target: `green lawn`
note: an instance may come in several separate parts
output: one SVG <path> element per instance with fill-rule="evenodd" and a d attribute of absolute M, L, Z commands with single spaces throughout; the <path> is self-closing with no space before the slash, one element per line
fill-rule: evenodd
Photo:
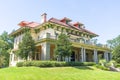
<path fill-rule="evenodd" d="M 65 67 L 49 68 L 45 68 L 29 67 L 10 67 L 12 68 L 8 68 L 0 69 L 0 80 L 120 80 L 120 73 L 118 72 L 103 71 L 103 70 L 96 69 L 92 67 Z"/>

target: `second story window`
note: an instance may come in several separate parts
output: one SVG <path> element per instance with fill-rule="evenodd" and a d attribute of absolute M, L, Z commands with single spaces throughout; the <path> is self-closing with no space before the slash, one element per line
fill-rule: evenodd
<path fill-rule="evenodd" d="M 40 39 L 39 35 L 37 40 L 41 40 Z"/>
<path fill-rule="evenodd" d="M 17 44 L 17 39 L 15 39 L 15 44 Z"/>
<path fill-rule="evenodd" d="M 46 36 L 46 38 L 50 38 L 51 34 L 49 33 L 47 33 Z"/>
<path fill-rule="evenodd" d="M 58 37 L 58 33 L 56 33 L 56 40 Z"/>

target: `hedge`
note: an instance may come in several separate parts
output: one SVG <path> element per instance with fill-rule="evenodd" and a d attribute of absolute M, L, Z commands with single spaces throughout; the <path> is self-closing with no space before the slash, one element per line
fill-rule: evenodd
<path fill-rule="evenodd" d="M 26 61 L 24 62 L 19 62 L 17 63 L 17 67 L 23 67 L 23 66 L 27 67 L 31 66 L 40 67 L 58 67 L 71 66 L 92 66 L 96 64 L 93 62 L 82 62 L 84 63 L 80 62 L 66 62 L 60 61 L 62 62 L 58 61 Z"/>

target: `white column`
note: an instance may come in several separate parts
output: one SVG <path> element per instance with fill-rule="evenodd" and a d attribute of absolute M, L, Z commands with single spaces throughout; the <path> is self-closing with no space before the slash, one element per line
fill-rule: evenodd
<path fill-rule="evenodd" d="M 110 54 L 110 60 L 112 60 L 112 53 L 108 53 Z"/>
<path fill-rule="evenodd" d="M 86 62 L 86 50 L 87 49 L 83 48 L 84 56 L 84 62 Z"/>
<path fill-rule="evenodd" d="M 106 55 L 106 60 L 109 61 L 108 53 L 109 55 L 108 51 Z"/>
<path fill-rule="evenodd" d="M 98 57 L 97 50 L 94 50 L 94 62 L 97 63 L 98 63 Z"/>
<path fill-rule="evenodd" d="M 50 60 L 50 44 L 48 43 L 42 43 L 41 47 L 42 45 L 42 49 L 41 60 Z"/>
<path fill-rule="evenodd" d="M 12 62 L 14 62 L 14 56 L 15 56 L 13 52 L 12 54 Z"/>
<path fill-rule="evenodd" d="M 84 62 L 84 52 L 82 47 L 81 50 L 81 62 Z"/>
<path fill-rule="evenodd" d="M 82 57 L 81 56 L 81 49 L 78 50 L 80 50 L 79 53 L 79 61 L 82 62 L 82 58 L 81 60 Z"/>
<path fill-rule="evenodd" d="M 81 59 L 82 57 L 81 61 L 84 62 L 86 61 L 86 52 L 85 48 L 81 48 Z"/>
<path fill-rule="evenodd" d="M 104 58 L 106 61 L 106 52 L 104 52 Z"/>
<path fill-rule="evenodd" d="M 70 62 L 71 58 L 72 57 L 67 57 L 69 56 L 65 57 L 65 61 L 68 62 Z"/>
<path fill-rule="evenodd" d="M 104 59 L 108 62 L 109 61 L 108 58 L 108 52 L 104 52 Z"/>

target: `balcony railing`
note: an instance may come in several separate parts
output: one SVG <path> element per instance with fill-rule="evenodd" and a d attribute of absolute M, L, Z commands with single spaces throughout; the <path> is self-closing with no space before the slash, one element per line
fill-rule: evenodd
<path fill-rule="evenodd" d="M 100 44 L 94 43 L 95 42 L 90 40 L 78 39 L 79 38 L 76 39 L 70 38 L 70 41 L 73 42 L 85 44 L 90 45 L 92 45 L 104 48 L 109 48 L 109 46 L 102 44 L 98 43 Z M 50 36 L 46 38 L 52 39 L 57 39 L 57 37 L 55 36 Z M 36 41 L 40 40 L 45 39 L 45 38 L 39 37 Z"/>

